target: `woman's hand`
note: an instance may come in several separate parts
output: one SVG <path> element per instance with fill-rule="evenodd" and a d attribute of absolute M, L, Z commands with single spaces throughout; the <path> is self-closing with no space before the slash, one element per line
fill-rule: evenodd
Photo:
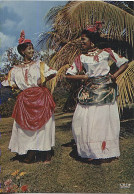
<path fill-rule="evenodd" d="M 42 86 L 46 86 L 46 79 L 45 82 L 41 83 L 41 79 L 40 77 L 37 81 L 37 84 L 40 88 Z"/>
<path fill-rule="evenodd" d="M 116 78 L 122 73 L 125 71 L 128 66 L 128 63 L 124 63 L 112 76 L 110 73 L 111 79 L 113 82 L 116 82 Z"/>
<path fill-rule="evenodd" d="M 18 89 L 18 86 L 15 84 L 13 84 L 12 87 L 12 89 Z"/>
<path fill-rule="evenodd" d="M 115 83 L 116 83 L 116 77 L 115 77 L 113 73 L 113 75 L 109 73 L 110 76 L 112 81 Z"/>
<path fill-rule="evenodd" d="M 37 85 L 40 86 L 41 86 L 41 81 L 40 77 L 37 81 Z"/>

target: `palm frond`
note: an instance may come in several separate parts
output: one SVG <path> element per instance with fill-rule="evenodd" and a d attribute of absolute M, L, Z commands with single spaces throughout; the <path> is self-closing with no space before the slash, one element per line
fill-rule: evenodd
<path fill-rule="evenodd" d="M 134 16 L 126 11 L 114 5 L 103 1 L 71 1 L 66 4 L 63 8 L 55 9 L 53 14 L 52 11 L 54 10 L 51 10 L 48 21 L 52 21 L 53 25 L 53 30 L 41 37 L 45 40 L 49 48 L 53 48 L 57 52 L 50 61 L 50 66 L 58 70 L 59 69 L 57 76 L 50 82 L 52 92 L 58 81 L 65 74 L 66 64 L 72 64 L 76 55 L 80 54 L 79 42 L 78 38 L 82 30 L 86 28 L 87 25 L 94 24 L 96 20 L 104 22 L 102 30 L 103 34 L 109 39 L 124 41 L 124 37 L 127 43 L 129 43 L 133 48 Z M 118 103 L 121 110 L 123 110 L 123 108 L 126 104 L 131 102 L 134 95 L 134 93 L 132 89 L 134 84 L 133 79 L 132 70 L 133 72 L 133 65 L 130 63 L 128 68 L 122 75 L 118 77 L 117 81 L 119 86 L 120 95 L 118 99 Z"/>
<path fill-rule="evenodd" d="M 128 68 L 117 78 L 117 84 L 119 88 L 119 96 L 117 100 L 118 106 L 120 111 L 123 111 L 123 108 L 127 106 L 128 104 L 129 108 L 134 101 L 134 61 L 133 61 L 128 64 Z"/>
<path fill-rule="evenodd" d="M 72 1 L 70 2 L 69 2 L 64 6 L 59 7 L 51 9 L 46 18 L 48 17 L 48 21 L 52 21 L 53 30 L 50 32 L 46 33 L 42 33 L 39 38 L 38 45 L 42 45 L 40 46 L 46 45 L 50 48 L 55 49 L 55 51 L 59 50 L 61 47 L 68 43 L 68 41 L 74 40 L 78 38 L 82 30 L 86 28 L 87 25 L 94 24 L 95 21 L 102 21 L 104 22 L 102 30 L 102 34 L 104 38 L 112 39 L 121 41 L 124 40 L 133 46 L 134 22 L 134 16 L 114 5 L 103 1 Z M 126 6 L 122 3 L 122 6 Z"/>
<path fill-rule="evenodd" d="M 112 4 L 118 7 L 131 14 L 132 15 L 134 15 L 134 10 L 130 7 L 128 6 L 128 2 L 123 2 L 125 1 L 121 2 L 123 1 L 111 1 L 113 2 L 109 1 L 108 3 Z M 134 7 L 133 2 L 129 2 L 133 5 L 130 6 Z"/>
<path fill-rule="evenodd" d="M 133 41 L 134 21 L 134 16 L 130 14 L 116 6 L 102 1 L 75 1 L 68 3 L 64 8 L 59 11 L 56 17 L 54 27 L 61 36 L 69 38 L 69 40 L 73 38 L 78 36 L 85 27 L 90 24 L 94 24 L 94 22 L 99 20 L 104 22 L 103 28 L 105 29 L 105 32 L 109 38 L 121 40 L 122 38 L 122 33 L 126 28 L 126 41 L 129 41 L 133 46 Z"/>
<path fill-rule="evenodd" d="M 49 82 L 49 87 L 51 90 L 51 92 L 53 92 L 59 80 L 61 80 L 64 76 L 66 72 L 66 71 L 72 64 L 75 58 L 79 53 L 80 55 L 80 49 L 79 44 L 80 38 L 77 39 L 69 42 L 60 49 L 52 58 L 49 63 L 49 65 L 53 67 L 53 68 L 58 70 L 58 72 L 55 77 L 51 80 Z"/>
<path fill-rule="evenodd" d="M 52 8 L 51 8 L 44 18 L 44 19 L 47 23 L 51 22 L 49 23 L 54 23 L 55 18 L 60 10 L 65 6 L 57 6 Z"/>
<path fill-rule="evenodd" d="M 37 45 L 36 46 L 36 47 L 40 47 L 42 49 L 44 46 L 45 45 L 47 49 L 53 49 L 54 47 L 55 51 L 56 51 L 60 49 L 60 45 L 63 44 L 64 40 L 65 39 L 61 39 L 59 35 L 55 32 L 54 31 L 50 31 L 48 32 L 44 32 L 40 34 Z"/>
<path fill-rule="evenodd" d="M 40 47 L 41 49 L 47 46 L 47 45 L 43 43 L 45 43 L 49 40 L 51 36 L 51 32 L 43 32 L 39 35 L 38 39 L 38 43 L 37 41 L 36 47 Z M 50 44 L 51 46 L 51 43 Z"/>
<path fill-rule="evenodd" d="M 56 75 L 53 79 L 49 81 L 49 88 L 51 88 L 51 92 L 52 94 L 58 82 L 59 81 L 63 79 L 65 74 L 67 70 L 71 65 L 72 64 L 67 64 L 63 66 L 58 70 L 58 71 Z"/>
<path fill-rule="evenodd" d="M 79 44 L 80 39 L 79 38 L 73 41 L 71 41 L 64 45 L 54 56 L 50 61 L 49 63 L 53 68 L 58 70 L 59 69 L 66 64 L 72 64 L 74 60 L 75 57 L 79 54 L 80 54 L 80 49 Z"/>

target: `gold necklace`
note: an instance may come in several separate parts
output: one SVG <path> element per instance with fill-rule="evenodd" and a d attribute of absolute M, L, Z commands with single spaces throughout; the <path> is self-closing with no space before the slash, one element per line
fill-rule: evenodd
<path fill-rule="evenodd" d="M 33 60 L 26 62 L 23 61 L 22 65 L 23 64 L 30 64 L 32 61 Z"/>
<path fill-rule="evenodd" d="M 98 49 L 97 48 L 96 46 L 95 48 L 89 49 L 88 52 L 92 52 Z"/>
<path fill-rule="evenodd" d="M 87 55 L 89 56 L 93 56 L 97 55 L 100 51 L 100 49 L 99 49 L 92 51 L 88 51 Z"/>

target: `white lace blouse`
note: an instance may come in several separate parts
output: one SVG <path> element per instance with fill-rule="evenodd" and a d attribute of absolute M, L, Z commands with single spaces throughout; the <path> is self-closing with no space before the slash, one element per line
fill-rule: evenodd
<path fill-rule="evenodd" d="M 26 67 L 22 66 L 23 67 L 19 66 L 14 66 L 12 70 L 11 71 L 11 78 L 10 85 L 16 84 L 19 88 L 21 90 L 22 90 L 32 87 L 38 87 L 37 82 L 40 77 L 40 61 L 41 60 L 37 61 L 33 64 L 29 66 L 30 65 L 24 66 Z M 45 64 L 44 72 L 44 76 L 47 77 L 52 74 L 58 73 L 57 72 L 57 71 L 52 69 Z M 27 81 L 26 83 L 25 77 L 26 69 L 27 71 Z"/>
<path fill-rule="evenodd" d="M 82 54 L 81 53 L 80 60 L 82 63 L 86 71 L 86 74 L 90 77 L 102 76 L 108 74 L 108 73 L 110 70 L 110 68 L 108 64 L 110 57 L 110 53 L 107 52 L 103 50 L 98 56 L 98 61 L 94 60 L 94 56 L 89 56 Z M 124 58 L 126 57 L 121 57 L 116 53 L 112 50 L 112 52 L 114 56 L 115 60 L 116 58 L 116 63 L 117 67 L 119 67 L 125 63 L 128 62 L 128 59 Z M 76 66 L 75 62 L 74 62 L 71 67 L 67 70 L 66 74 L 76 75 L 78 71 L 77 67 Z"/>

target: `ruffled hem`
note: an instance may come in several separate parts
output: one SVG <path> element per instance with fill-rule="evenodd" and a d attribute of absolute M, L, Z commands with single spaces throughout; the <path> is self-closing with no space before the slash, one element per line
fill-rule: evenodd
<path fill-rule="evenodd" d="M 101 159 L 105 159 L 115 157 L 119 157 L 120 155 L 119 145 L 119 141 L 118 140 L 115 140 L 111 141 L 106 141 L 105 143 L 105 147 L 103 146 L 103 142 L 99 142 L 93 143 L 83 144 L 77 143 L 77 147 L 78 155 L 82 157 L 83 158 Z"/>
<path fill-rule="evenodd" d="M 18 153 L 20 155 L 22 155 L 27 154 L 28 150 L 32 150 L 41 151 L 50 151 L 52 147 L 53 147 L 56 145 L 52 145 L 51 147 L 43 148 L 39 148 L 35 147 L 31 148 L 30 146 L 28 149 L 28 147 L 22 150 L 14 148 L 15 147 L 8 147 L 8 150 L 9 148 L 11 152 Z"/>
<path fill-rule="evenodd" d="M 36 131 L 24 130 L 14 121 L 12 132 L 12 134 L 8 148 L 12 151 L 10 152 L 15 152 L 21 155 L 26 154 L 28 150 L 32 150 L 45 151 L 51 150 L 52 147 L 55 146 L 55 126 L 54 115 L 52 115 L 52 116 L 49 120 L 43 127 Z"/>

